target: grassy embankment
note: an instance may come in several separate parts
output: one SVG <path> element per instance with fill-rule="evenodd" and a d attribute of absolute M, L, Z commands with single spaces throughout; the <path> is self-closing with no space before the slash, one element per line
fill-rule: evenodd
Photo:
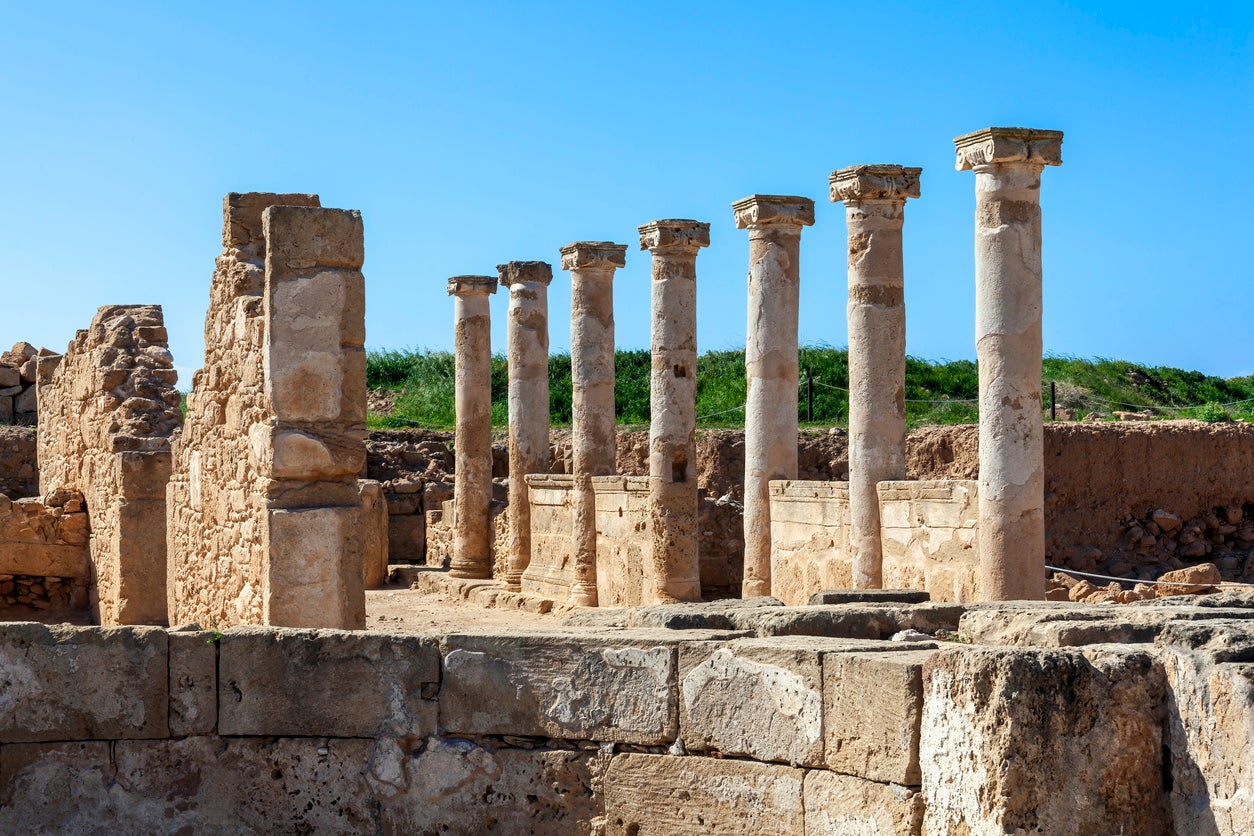
<path fill-rule="evenodd" d="M 1052 357 L 1044 359 L 1045 403 L 1049 404 L 1049 382 L 1055 382 L 1058 408 L 1082 416 L 1094 413 L 1109 421 L 1118 412 L 1148 411 L 1156 418 L 1194 418 L 1211 421 L 1254 420 L 1254 376 L 1227 379 L 1166 367 L 1147 367 L 1119 360 Z M 370 426 L 451 428 L 454 420 L 454 362 L 450 353 L 420 350 L 371 351 L 368 356 L 369 388 L 395 391 L 396 408 L 390 416 L 370 415 Z M 910 357 L 906 377 L 907 416 L 911 426 L 976 422 L 977 368 L 973 361 L 932 362 Z M 810 346 L 800 350 L 801 378 L 797 403 L 803 426 L 845 425 L 848 412 L 848 371 L 846 350 Z M 698 359 L 697 415 L 701 427 L 742 427 L 746 387 L 742 351 L 712 351 Z M 616 412 L 619 424 L 646 425 L 649 420 L 649 351 L 619 351 L 616 356 Z M 571 368 L 569 354 L 550 357 L 551 416 L 555 426 L 571 423 Z M 505 426 L 507 419 L 507 365 L 503 354 L 493 358 L 492 391 L 494 425 Z M 813 422 L 807 421 L 807 368 L 813 379 Z"/>

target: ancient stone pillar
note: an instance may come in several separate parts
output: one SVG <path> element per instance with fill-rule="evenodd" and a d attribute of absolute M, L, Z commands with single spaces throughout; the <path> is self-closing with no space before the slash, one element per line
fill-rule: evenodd
<path fill-rule="evenodd" d="M 552 265 L 538 261 L 514 261 L 498 266 L 500 284 L 510 289 L 507 328 L 509 443 L 509 553 L 505 585 L 508 590 L 520 591 L 522 575 L 530 563 L 531 549 L 529 493 L 525 475 L 549 473 L 549 452 L 550 408 L 548 366 L 549 353 L 547 288 L 552 279 Z"/>
<path fill-rule="evenodd" d="M 754 195 L 733 204 L 736 227 L 749 230 L 748 320 L 746 346 L 747 401 L 746 405 L 744 519 L 745 543 L 743 597 L 770 595 L 770 524 L 769 481 L 797 477 L 797 432 L 799 244 L 802 227 L 814 223 L 814 202 L 806 197 Z"/>
<path fill-rule="evenodd" d="M 492 491 L 491 412 L 491 365 L 489 295 L 496 292 L 498 279 L 490 276 L 458 276 L 448 279 L 448 294 L 455 296 L 455 421 L 454 546 L 449 575 L 462 578 L 491 579 L 493 566 L 491 544 L 493 539 L 490 508 Z"/>
<path fill-rule="evenodd" d="M 957 169 L 976 171 L 976 339 L 979 368 L 979 596 L 986 600 L 1043 599 L 1045 593 L 1043 424 L 1041 396 L 1042 348 L 1042 276 L 1039 186 L 1044 165 L 1061 165 L 1062 132 L 1016 128 L 990 128 L 956 138 Z"/>
<path fill-rule="evenodd" d="M 854 588 L 882 588 L 882 560 L 877 483 L 906 479 L 905 437 L 906 429 L 904 398 L 906 348 L 902 235 L 906 199 L 919 197 L 919 169 L 892 165 L 853 166 L 835 172 L 830 176 L 831 201 L 845 203 L 848 235 L 849 451 L 850 547 Z"/>
<path fill-rule="evenodd" d="M 650 402 L 651 413 L 649 461 L 654 603 L 697 600 L 701 597 L 697 524 L 698 504 L 695 429 L 696 363 L 696 260 L 699 248 L 709 245 L 709 224 L 690 220 L 659 220 L 639 227 L 641 247 L 652 253 L 652 302 Z"/>
<path fill-rule="evenodd" d="M 626 246 L 607 242 L 577 242 L 561 248 L 562 268 L 571 272 L 571 348 L 573 399 L 572 441 L 574 488 L 572 494 L 574 554 L 570 604 L 594 607 L 597 603 L 595 501 L 591 477 L 614 474 L 616 453 L 614 334 L 612 280 L 615 268 L 624 266 Z"/>

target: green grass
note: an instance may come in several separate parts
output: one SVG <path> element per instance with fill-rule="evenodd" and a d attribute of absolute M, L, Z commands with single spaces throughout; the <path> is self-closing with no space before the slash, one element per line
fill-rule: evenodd
<path fill-rule="evenodd" d="M 1254 420 L 1254 376 L 1224 379 L 1168 367 L 1147 367 L 1121 360 L 1049 356 L 1043 363 L 1045 405 L 1049 403 L 1049 382 L 1055 382 L 1059 409 L 1073 411 L 1078 418 L 1095 412 L 1101 419 L 1112 419 L 1116 411 L 1148 411 L 1156 418 L 1194 418 L 1207 421 Z M 450 352 L 419 350 L 369 351 L 366 376 L 371 389 L 390 389 L 397 393 L 395 410 L 392 416 L 370 415 L 369 426 L 451 428 L 454 422 L 454 359 Z M 905 397 L 909 425 L 968 423 L 977 421 L 978 371 L 974 361 L 931 361 L 907 358 Z M 798 393 L 798 414 L 803 426 L 843 425 L 848 421 L 848 351 L 824 346 L 808 346 L 800 349 L 801 384 Z M 698 357 L 696 408 L 700 427 L 743 427 L 746 387 L 743 351 L 711 351 Z M 617 351 L 615 407 L 620 424 L 645 425 L 649 422 L 649 351 Z M 549 358 L 551 419 L 555 425 L 569 425 L 572 416 L 570 355 L 560 353 Z M 508 368 L 503 355 L 496 355 L 492 363 L 493 425 L 504 426 L 507 421 Z M 813 379 L 813 421 L 807 421 L 807 379 Z"/>

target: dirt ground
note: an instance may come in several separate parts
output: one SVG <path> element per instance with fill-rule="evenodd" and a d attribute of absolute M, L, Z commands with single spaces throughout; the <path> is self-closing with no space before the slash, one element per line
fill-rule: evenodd
<path fill-rule="evenodd" d="M 437 634 L 487 628 L 495 629 L 515 627 L 540 628 L 560 628 L 565 616 L 561 614 L 538 614 L 515 610 L 489 608 L 441 593 L 426 593 L 395 585 L 366 592 L 367 630 L 392 632 L 411 631 L 427 634 Z"/>

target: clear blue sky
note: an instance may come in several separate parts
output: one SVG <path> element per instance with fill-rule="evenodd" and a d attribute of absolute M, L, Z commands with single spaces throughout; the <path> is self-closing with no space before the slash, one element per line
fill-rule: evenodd
<path fill-rule="evenodd" d="M 733 226 L 730 202 L 755 192 L 806 195 L 817 200 L 817 223 L 802 235 L 802 341 L 845 346 L 845 228 L 841 206 L 828 203 L 827 174 L 840 166 L 880 162 L 923 166 L 922 197 L 906 208 L 906 290 L 909 353 L 929 359 L 973 357 L 973 174 L 954 171 L 951 137 L 992 124 L 1065 130 L 1064 163 L 1043 176 L 1046 351 L 1200 369 L 1223 377 L 1254 373 L 1254 273 L 1248 260 L 1254 220 L 1254 5 L 1247 3 L 800 3 L 548 4 L 276 2 L 272 3 L 7 3 L 0 24 L 0 343 L 24 339 L 60 350 L 103 303 L 162 303 L 184 388 L 201 361 L 203 322 L 214 256 L 220 251 L 220 198 L 228 191 L 304 191 L 320 193 L 325 206 L 362 209 L 366 229 L 368 346 L 449 348 L 453 310 L 444 280 L 513 259 L 558 260 L 558 247 L 583 238 L 631 245 L 615 284 L 618 345 L 648 347 L 648 254 L 638 250 L 637 226 L 655 218 L 688 217 L 711 222 L 712 245 L 698 259 L 700 349 L 740 348 L 745 340 L 747 236 Z M 569 278 L 557 269 L 551 296 L 552 347 L 569 346 Z M 505 297 L 494 298 L 494 348 L 503 348 Z"/>

